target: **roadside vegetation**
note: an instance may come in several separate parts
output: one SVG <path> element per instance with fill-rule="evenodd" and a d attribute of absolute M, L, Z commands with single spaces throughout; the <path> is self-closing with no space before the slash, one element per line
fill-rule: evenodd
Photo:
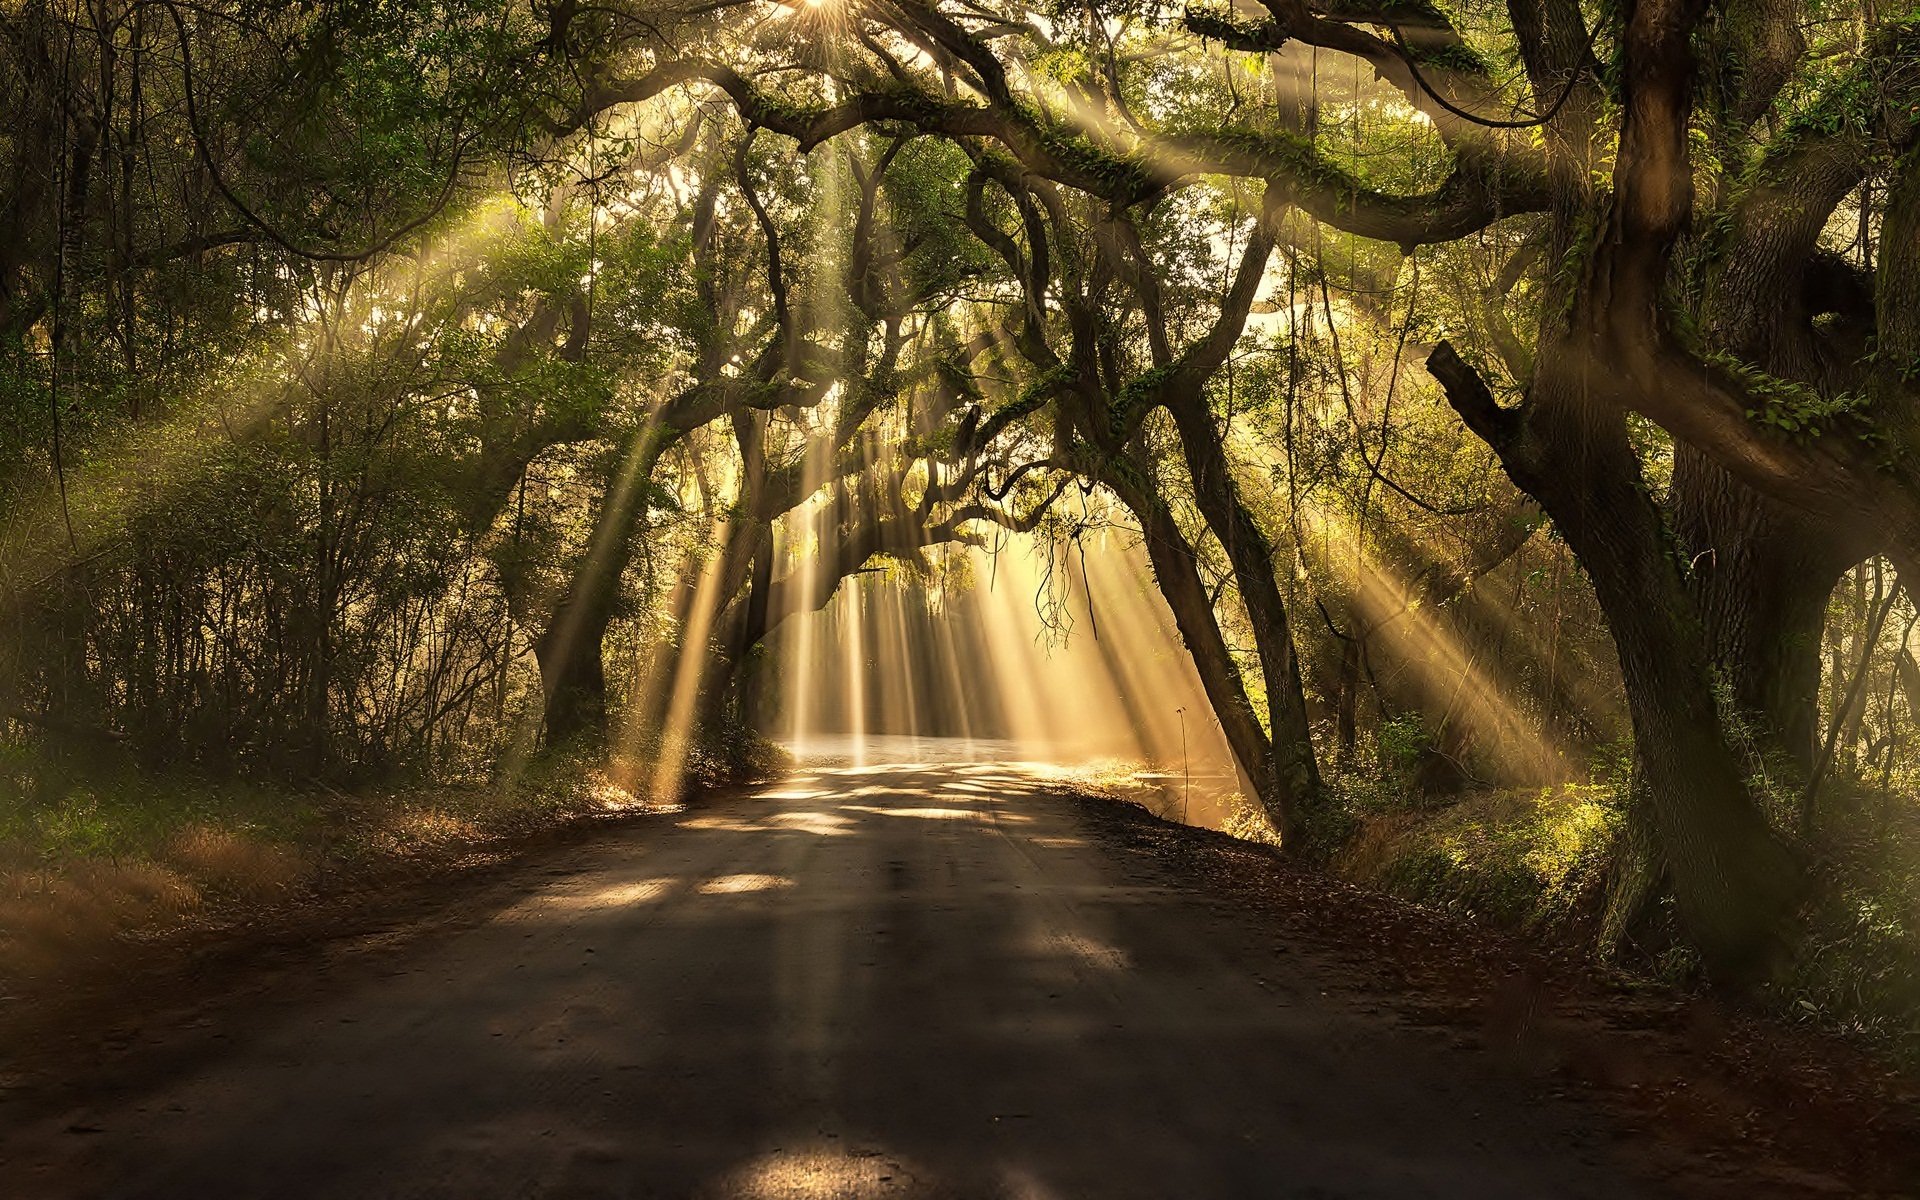
<path fill-rule="evenodd" d="M 1335 781 L 1346 793 L 1353 826 L 1330 864 L 1336 875 L 1419 904 L 1524 934 L 1545 948 L 1588 953 L 1623 979 L 1687 990 L 1699 983 L 1700 963 L 1669 910 L 1624 936 L 1608 928 L 1608 897 L 1630 852 L 1622 843 L 1629 827 L 1631 775 L 1598 770 L 1585 782 L 1424 795 L 1407 779 L 1407 763 L 1388 760 L 1377 768 Z M 1846 817 L 1818 851 L 1817 879 L 1782 946 L 1783 966 L 1763 990 L 1766 1007 L 1792 1023 L 1861 1039 L 1911 1069 L 1920 1062 L 1920 818 L 1875 781 L 1839 780 L 1834 804 Z M 1238 798 L 1224 830 L 1247 840 L 1278 845 L 1271 827 L 1257 811 Z"/>
<path fill-rule="evenodd" d="M 341 788 L 144 771 L 129 764 L 70 766 L 60 771 L 34 761 L 35 799 L 7 805 L 0 826 L 0 979 L 45 981 L 75 970 L 111 968 L 125 943 L 189 933 L 200 937 L 230 926 L 271 920 L 297 906 L 494 860 L 584 821 L 670 811 L 671 807 L 632 785 L 644 761 L 563 752 L 538 756 L 512 777 L 432 782 L 390 780 Z M 701 745 L 684 768 L 689 790 L 712 790 L 777 769 L 779 753 L 761 744 Z"/>

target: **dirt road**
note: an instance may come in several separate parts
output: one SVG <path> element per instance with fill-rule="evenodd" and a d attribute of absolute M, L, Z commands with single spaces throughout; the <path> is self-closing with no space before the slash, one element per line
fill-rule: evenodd
<path fill-rule="evenodd" d="M 486 917 L 368 963 L 361 977 L 279 1005 L 193 1061 L 131 1090 L 0 1133 L 0 1191 L 10 1197 L 1014 1197 L 1623 1197 L 1642 1194 L 1597 1115 L 1330 987 L 1331 964 L 1171 873 L 1115 849 L 1112 829 L 1011 767 L 961 765 L 804 771 L 762 791 L 546 853 L 497 882 Z"/>

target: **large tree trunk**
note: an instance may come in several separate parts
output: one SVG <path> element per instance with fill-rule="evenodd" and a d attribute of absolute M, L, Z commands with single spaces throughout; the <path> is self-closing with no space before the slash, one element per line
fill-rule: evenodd
<path fill-rule="evenodd" d="M 763 672 L 757 664 L 750 666 L 749 660 L 763 639 L 770 620 L 770 598 L 773 582 L 773 534 L 771 525 L 766 525 L 760 538 L 750 565 L 747 595 L 744 599 L 743 623 L 747 631 L 756 631 L 752 641 L 739 639 L 732 648 L 732 654 L 724 665 L 723 683 L 734 696 L 738 713 L 743 721 L 755 709 L 753 692 Z"/>
<path fill-rule="evenodd" d="M 1522 409 L 1502 410 L 1483 381 L 1442 342 L 1427 361 L 1459 415 L 1495 450 L 1513 481 L 1541 502 L 1592 581 L 1615 641 L 1644 782 L 1646 827 L 1683 928 L 1716 983 L 1746 985 L 1772 973 L 1799 890 L 1797 863 L 1755 802 L 1721 724 L 1703 631 L 1680 552 L 1646 484 L 1623 415 L 1625 407 L 1667 400 L 1687 379 L 1662 372 L 1673 341 L 1664 313 L 1673 248 L 1690 217 L 1692 181 L 1687 132 L 1694 83 L 1688 31 L 1701 10 L 1697 0 L 1641 0 L 1627 7 L 1621 33 L 1623 115 L 1610 195 L 1570 198 L 1557 205 L 1550 254 L 1580 254 L 1578 278 L 1562 272 L 1544 306 L 1567 316 L 1544 318 L 1534 378 Z M 1565 165 L 1591 171 L 1593 159 L 1574 153 Z M 1582 250 L 1582 233 L 1597 218 L 1597 233 Z"/>
<path fill-rule="evenodd" d="M 1740 763 L 1726 741 L 1713 691 L 1706 646 L 1681 562 L 1642 475 L 1620 411 L 1587 398 L 1576 373 L 1560 367 L 1543 371 L 1522 410 L 1501 410 L 1481 381 L 1442 343 L 1428 363 L 1463 419 L 1493 446 L 1516 484 L 1540 501 L 1588 573 L 1614 636 L 1645 782 L 1647 812 L 1660 862 L 1686 932 L 1716 981 L 1744 985 L 1770 973 L 1798 892 L 1796 860 L 1770 827 L 1748 791 Z"/>
<path fill-rule="evenodd" d="M 1872 535 L 1857 524 L 1823 519 L 1775 500 L 1740 482 L 1700 449 L 1676 443 L 1671 502 L 1675 530 L 1692 566 L 1694 590 L 1714 662 L 1761 751 L 1792 764 L 1803 781 L 1815 754 L 1821 635 L 1827 601 L 1841 574 L 1873 552 Z M 1833 393 L 1857 385 L 1858 334 L 1815 334 L 1815 315 L 1849 309 L 1862 302 L 1813 270 L 1819 235 L 1832 209 L 1855 185 L 1861 166 L 1847 156 L 1815 154 L 1792 180 L 1766 178 L 1753 185 L 1771 191 L 1772 203 L 1743 202 L 1731 212 L 1727 248 L 1711 268 L 1699 316 L 1703 331 L 1714 347 L 1779 376 Z M 1858 327 L 1858 314 L 1846 314 L 1848 328 Z"/>
<path fill-rule="evenodd" d="M 544 735 L 548 746 L 557 746 L 574 740 L 603 738 L 606 730 L 607 696 L 603 640 L 610 618 L 610 607 L 601 613 L 574 614 L 563 607 L 556 609 L 545 633 L 536 640 L 534 647 L 542 682 Z"/>
<path fill-rule="evenodd" d="M 729 704 L 735 700 L 743 666 L 768 629 L 768 609 L 772 584 L 773 523 L 781 514 L 768 495 L 764 416 L 756 413 L 736 412 L 731 422 L 742 463 L 741 494 L 737 503 L 741 514 L 727 543 L 715 602 L 720 611 L 714 658 L 703 675 L 696 711 L 699 727 L 717 729 L 724 722 Z M 734 598 L 745 585 L 747 594 L 736 604 Z"/>
<path fill-rule="evenodd" d="M 1763 753 L 1791 764 L 1803 781 L 1812 764 L 1818 740 L 1817 698 L 1821 675 L 1821 636 L 1830 594 L 1841 576 L 1868 552 L 1844 531 L 1766 498 L 1737 481 L 1699 451 L 1677 445 L 1671 498 L 1675 530 L 1691 566 L 1691 583 L 1712 664 L 1729 686 L 1732 702 Z"/>
<path fill-rule="evenodd" d="M 580 738 L 603 740 L 606 733 L 606 684 L 603 643 L 617 606 L 623 575 L 631 559 L 633 534 L 646 515 L 651 472 L 661 453 L 679 436 L 679 432 L 651 423 L 633 432 L 620 448 L 585 555 L 535 643 L 544 696 L 544 733 L 549 746 Z"/>
<path fill-rule="evenodd" d="M 744 678 L 743 667 L 768 630 L 768 593 L 772 585 L 772 528 L 770 522 L 759 522 L 737 531 L 730 540 L 715 603 L 722 607 L 722 615 L 714 624 L 718 631 L 713 640 L 712 657 L 702 675 L 696 710 L 696 726 L 715 730 L 724 723 Z M 747 592 L 729 605 L 744 581 Z M 702 652 L 704 648 L 682 647 L 682 652 Z M 736 710 L 747 711 L 744 702 Z"/>

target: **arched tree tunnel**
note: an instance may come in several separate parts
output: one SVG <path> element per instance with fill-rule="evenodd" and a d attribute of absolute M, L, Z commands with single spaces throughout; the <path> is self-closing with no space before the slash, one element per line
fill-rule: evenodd
<path fill-rule="evenodd" d="M 1025 1005 L 1051 984 L 1125 973 L 1008 829 L 1044 824 L 1065 874 L 1119 910 L 1133 894 L 1076 844 L 1068 792 L 1116 796 L 1231 838 L 1153 827 L 1234 878 L 1244 841 L 1315 904 L 1335 877 L 1513 928 L 1619 970 L 1920 1054 L 1920 420 L 1920 15 L 1864 0 L 1135 3 L 1130 0 L 312 0 L 18 0 L 0 16 L 0 646 L 0 999 L 16 962 L 73 962 L 217 915 L 321 896 L 353 873 L 486 856 L 496 842 L 607 813 L 675 813 L 669 844 L 697 865 L 617 884 L 676 897 L 675 918 L 757 939 L 731 969 L 786 988 L 751 1010 L 799 1039 L 829 1037 L 814 993 L 872 998 L 839 954 L 829 871 L 799 933 L 829 955 L 811 975 L 770 932 L 785 913 L 738 879 L 788 879 L 843 819 L 895 858 L 835 847 L 863 922 L 946 853 L 985 872 L 973 915 Z M 1164 966 L 1188 951 L 1151 918 L 1139 942 Z M 749 871 L 719 872 L 732 834 L 755 834 Z M 1129 997 L 1168 1006 L 1169 969 Z M 825 814 L 791 772 L 848 802 Z M 921 833 L 939 819 L 969 826 L 940 845 Z"/>

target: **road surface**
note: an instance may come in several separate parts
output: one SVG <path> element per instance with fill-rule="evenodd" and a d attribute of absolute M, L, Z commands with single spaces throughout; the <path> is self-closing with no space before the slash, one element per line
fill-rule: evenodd
<path fill-rule="evenodd" d="M 1329 965 L 1184 881 L 1116 848 L 1113 827 L 1014 767 L 975 763 L 806 770 L 760 791 L 544 853 L 501 880 L 486 918 L 395 951 L 351 981 L 281 1006 L 203 1055 L 131 1091 L 0 1134 L 0 1192 L 10 1197 L 824 1197 L 1193 1198 L 1312 1197 L 1623 1197 L 1641 1194 L 1596 1116 L 1329 986 Z"/>

